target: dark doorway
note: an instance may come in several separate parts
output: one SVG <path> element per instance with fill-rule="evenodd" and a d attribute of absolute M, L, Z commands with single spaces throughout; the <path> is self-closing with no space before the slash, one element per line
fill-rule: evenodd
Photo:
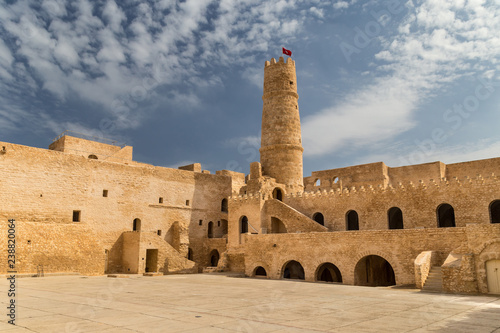
<path fill-rule="evenodd" d="M 213 238 L 213 223 L 211 220 L 208 225 L 208 238 Z"/>
<path fill-rule="evenodd" d="M 248 233 L 248 218 L 246 216 L 242 216 L 240 220 L 240 233 Z"/>
<path fill-rule="evenodd" d="M 320 225 L 324 225 L 324 217 L 322 213 L 318 212 L 314 214 L 313 215 L 313 220 L 320 224 Z"/>
<path fill-rule="evenodd" d="M 146 252 L 146 263 L 145 272 L 157 272 L 158 253 L 158 249 L 147 249 Z"/>
<path fill-rule="evenodd" d="M 440 205 L 437 210 L 438 223 L 438 227 L 455 227 L 455 216 L 453 207 L 450 205 L 445 203 Z"/>
<path fill-rule="evenodd" d="M 305 275 L 304 270 L 302 266 L 299 262 L 292 260 L 285 265 L 283 271 L 283 278 L 288 279 L 299 279 L 303 280 L 305 279 Z"/>
<path fill-rule="evenodd" d="M 316 276 L 316 280 L 318 281 L 331 282 L 342 282 L 342 277 L 340 271 L 336 266 L 331 263 L 325 263 L 321 265 L 320 265 L 317 271 Z"/>
<path fill-rule="evenodd" d="M 193 259 L 193 252 L 191 248 L 188 248 L 188 252 L 187 259 L 192 261 Z"/>
<path fill-rule="evenodd" d="M 265 269 L 261 266 L 260 266 L 255 269 L 255 274 L 253 275 L 258 276 L 267 276 L 267 273 Z"/>
<path fill-rule="evenodd" d="M 403 215 L 401 209 L 397 207 L 393 207 L 389 209 L 388 214 L 388 219 L 389 229 L 403 229 Z"/>
<path fill-rule="evenodd" d="M 137 218 L 135 220 L 134 218 L 133 225 L 133 231 L 137 231 L 140 232 L 141 230 L 141 220 Z"/>
<path fill-rule="evenodd" d="M 496 200 L 490 203 L 490 219 L 491 223 L 500 223 L 500 200 Z"/>
<path fill-rule="evenodd" d="M 355 271 L 355 285 L 362 286 L 388 286 L 395 285 L 395 276 L 394 271 L 390 263 L 383 258 L 379 256 L 375 255 L 370 255 L 363 258 L 356 264 Z"/>
<path fill-rule="evenodd" d="M 273 198 L 278 200 L 281 201 L 282 201 L 283 195 L 282 190 L 278 188 L 275 188 L 273 191 Z"/>
<path fill-rule="evenodd" d="M 219 256 L 219 252 L 217 250 L 213 250 L 210 254 L 210 266 L 212 267 L 216 267 L 218 266 Z"/>
<path fill-rule="evenodd" d="M 346 215 L 346 222 L 347 226 L 346 230 L 359 230 L 359 221 L 357 212 L 353 210 L 350 210 Z"/>

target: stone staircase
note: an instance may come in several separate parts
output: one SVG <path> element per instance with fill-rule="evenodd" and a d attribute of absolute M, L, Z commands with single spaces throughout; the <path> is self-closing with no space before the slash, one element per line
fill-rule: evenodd
<path fill-rule="evenodd" d="M 442 279 L 442 274 L 441 267 L 437 266 L 433 266 L 430 271 L 428 276 L 422 289 L 423 291 L 438 292 L 442 292 L 443 288 Z"/>

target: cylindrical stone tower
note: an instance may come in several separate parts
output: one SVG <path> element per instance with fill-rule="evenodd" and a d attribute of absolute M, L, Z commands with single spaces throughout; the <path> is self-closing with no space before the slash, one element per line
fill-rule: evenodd
<path fill-rule="evenodd" d="M 263 175 L 275 178 L 277 182 L 296 189 L 303 188 L 303 167 L 300 120 L 299 114 L 295 62 L 289 58 L 285 61 L 281 56 L 278 62 L 273 58 L 265 63 L 264 78 L 262 127 L 260 157 Z"/>

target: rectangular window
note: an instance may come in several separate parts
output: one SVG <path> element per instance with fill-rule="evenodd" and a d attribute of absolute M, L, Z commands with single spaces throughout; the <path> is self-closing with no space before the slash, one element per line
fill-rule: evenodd
<path fill-rule="evenodd" d="M 103 197 L 108 197 L 108 190 L 103 190 Z"/>
<path fill-rule="evenodd" d="M 186 206 L 189 206 L 190 202 L 189 200 L 186 200 Z"/>
<path fill-rule="evenodd" d="M 199 221 L 199 226 L 202 226 L 202 222 L 204 221 L 200 220 Z"/>
<path fill-rule="evenodd" d="M 220 227 L 220 221 L 218 221 L 218 227 Z"/>
<path fill-rule="evenodd" d="M 162 230 L 157 230 L 157 235 L 160 236 L 161 236 L 162 232 Z"/>
<path fill-rule="evenodd" d="M 73 222 L 80 222 L 81 215 L 81 211 L 78 211 L 74 210 L 73 213 Z"/>
<path fill-rule="evenodd" d="M 159 203 L 162 204 L 163 202 L 163 198 L 161 197 L 159 197 Z"/>

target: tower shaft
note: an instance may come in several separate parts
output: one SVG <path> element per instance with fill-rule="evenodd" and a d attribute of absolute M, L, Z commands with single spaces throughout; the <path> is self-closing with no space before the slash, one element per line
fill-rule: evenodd
<path fill-rule="evenodd" d="M 282 56 L 277 63 L 274 58 L 266 62 L 264 72 L 264 81 L 262 127 L 260 157 L 263 175 L 275 178 L 277 182 L 297 189 L 303 187 L 303 171 L 301 135 L 296 76 L 295 62 L 289 58 L 285 61 Z"/>

